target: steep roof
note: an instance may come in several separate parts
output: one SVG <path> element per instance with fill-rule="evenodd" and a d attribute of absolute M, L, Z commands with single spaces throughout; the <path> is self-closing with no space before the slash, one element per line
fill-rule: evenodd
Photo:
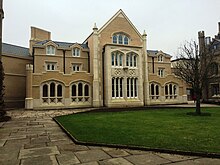
<path fill-rule="evenodd" d="M 168 54 L 161 51 L 155 50 L 147 50 L 147 53 L 152 56 L 156 56 L 158 52 L 159 53 L 160 52 L 167 56 L 172 57 L 172 56 Z"/>
<path fill-rule="evenodd" d="M 134 25 L 126 15 L 121 8 L 117 13 L 110 18 L 98 31 L 98 33 L 99 33 L 105 29 L 116 17 L 121 16 L 125 18 L 134 30 L 138 35 L 141 39 L 142 37 L 142 36 L 135 26 Z"/>
<path fill-rule="evenodd" d="M 82 48 L 87 48 L 89 47 L 85 44 L 73 43 L 67 42 L 55 41 L 51 41 L 53 42 L 60 47 L 64 48 L 68 48 L 73 45 L 75 44 L 79 44 Z M 43 41 L 38 42 L 34 45 L 38 45 L 41 46 L 45 44 L 50 41 L 52 40 L 45 40 Z"/>
<path fill-rule="evenodd" d="M 3 54 L 12 55 L 20 56 L 24 56 L 28 57 L 29 55 L 29 49 L 24 47 L 14 45 L 5 43 L 3 43 L 2 46 L 2 52 Z"/>

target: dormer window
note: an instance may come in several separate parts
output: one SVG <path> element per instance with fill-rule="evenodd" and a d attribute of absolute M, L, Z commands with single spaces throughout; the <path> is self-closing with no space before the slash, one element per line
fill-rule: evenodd
<path fill-rule="evenodd" d="M 114 34 L 112 38 L 112 42 L 115 44 L 121 44 L 128 45 L 129 43 L 129 39 L 126 35 L 122 34 Z"/>
<path fill-rule="evenodd" d="M 74 48 L 72 51 L 72 55 L 75 57 L 80 57 L 80 49 L 78 48 Z"/>
<path fill-rule="evenodd" d="M 47 46 L 46 49 L 46 54 L 49 55 L 55 55 L 55 47 L 51 45 L 49 46 Z"/>
<path fill-rule="evenodd" d="M 163 62 L 163 57 L 164 56 L 160 55 L 158 57 L 158 62 Z"/>

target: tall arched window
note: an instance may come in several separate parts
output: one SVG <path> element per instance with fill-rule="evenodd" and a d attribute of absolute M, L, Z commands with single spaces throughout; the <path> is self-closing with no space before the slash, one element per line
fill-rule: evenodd
<path fill-rule="evenodd" d="M 122 35 L 119 35 L 118 38 L 118 42 L 119 44 L 123 44 L 123 39 Z"/>
<path fill-rule="evenodd" d="M 117 44 L 117 36 L 115 34 L 113 37 L 113 43 L 116 44 Z"/>
<path fill-rule="evenodd" d="M 89 89 L 89 85 L 87 83 L 83 82 L 79 81 L 81 82 L 76 82 L 71 85 L 72 90 L 70 91 L 72 91 L 71 95 L 72 103 L 82 103 L 89 102 L 90 95 L 88 94 L 90 94 Z"/>
<path fill-rule="evenodd" d="M 54 81 L 50 81 L 45 83 L 42 85 L 42 100 L 44 104 L 53 104 L 62 103 L 63 99 L 63 89 L 62 91 L 63 85 L 58 82 Z"/>
<path fill-rule="evenodd" d="M 126 55 L 126 66 L 131 67 L 137 67 L 137 58 L 138 58 L 137 54 L 136 54 L 132 52 L 127 54 Z"/>
<path fill-rule="evenodd" d="M 48 97 L 48 85 L 46 84 L 44 85 L 43 86 L 43 97 Z"/>
<path fill-rule="evenodd" d="M 177 85 L 172 83 L 169 83 L 165 85 L 165 99 L 176 99 L 178 94 L 178 86 Z"/>
<path fill-rule="evenodd" d="M 127 45 L 128 45 L 128 37 L 126 36 L 124 36 L 124 44 Z"/>
<path fill-rule="evenodd" d="M 155 83 L 151 83 L 150 86 L 150 98 L 154 100 L 155 100 L 159 99 L 160 95 L 159 97 L 160 91 L 160 86 L 159 85 Z"/>
<path fill-rule="evenodd" d="M 138 79 L 133 77 L 129 77 L 128 79 L 127 77 L 127 98 L 137 98 L 138 96 Z"/>
<path fill-rule="evenodd" d="M 115 77 L 113 77 L 112 80 L 112 98 L 116 99 L 117 98 L 122 98 L 123 96 L 123 78 Z"/>
<path fill-rule="evenodd" d="M 117 67 L 122 67 L 123 65 L 123 54 L 121 52 L 117 51 L 111 53 L 112 57 L 112 66 Z"/>

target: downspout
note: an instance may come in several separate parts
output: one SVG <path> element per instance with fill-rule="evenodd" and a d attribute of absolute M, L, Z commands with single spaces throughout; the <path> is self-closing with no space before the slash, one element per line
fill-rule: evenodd
<path fill-rule="evenodd" d="M 33 74 L 35 71 L 35 54 L 34 56 L 35 52 L 35 47 L 33 47 L 32 51 L 33 63 Z"/>
<path fill-rule="evenodd" d="M 154 64 L 154 57 L 152 57 L 152 63 L 153 75 L 155 71 Z"/>
<path fill-rule="evenodd" d="M 64 75 L 66 73 L 65 70 L 66 66 L 65 59 L 65 54 L 66 50 L 63 50 L 63 69 Z"/>
<path fill-rule="evenodd" d="M 104 69 L 105 71 L 104 62 L 105 49 L 105 45 L 103 48 L 102 55 L 102 65 L 103 65 L 102 69 L 103 67 L 102 72 L 103 81 L 101 82 L 103 82 L 102 87 L 103 85 L 103 107 L 106 107 L 105 102 L 105 85 L 104 87 L 105 83 L 105 78 Z"/>

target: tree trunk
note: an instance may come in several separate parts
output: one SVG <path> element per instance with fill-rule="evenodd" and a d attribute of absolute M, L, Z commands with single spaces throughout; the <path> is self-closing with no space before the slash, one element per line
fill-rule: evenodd
<path fill-rule="evenodd" d="M 199 115 L 201 114 L 201 110 L 200 101 L 201 97 L 200 90 L 196 90 L 196 114 Z"/>

